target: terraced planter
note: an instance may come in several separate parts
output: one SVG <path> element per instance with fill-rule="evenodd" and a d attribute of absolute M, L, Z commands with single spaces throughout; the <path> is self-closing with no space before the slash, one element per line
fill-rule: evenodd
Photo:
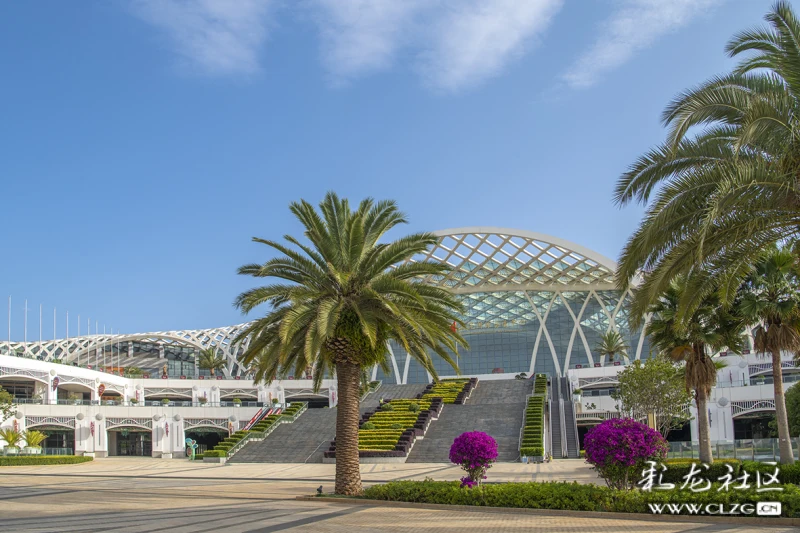
<path fill-rule="evenodd" d="M 416 440 L 422 439 L 432 421 L 438 417 L 443 404 L 441 399 L 437 398 L 432 400 L 420 399 L 395 399 L 385 403 L 392 405 L 391 409 L 382 408 L 362 415 L 361 423 L 362 429 L 359 430 L 359 452 L 360 462 L 365 464 L 384 463 L 404 463 Z M 336 440 L 333 440 L 328 450 L 324 453 L 323 463 L 335 463 Z M 413 403 L 419 405 L 419 411 L 408 410 Z M 363 428 L 364 424 L 369 424 L 368 428 Z"/>
<path fill-rule="evenodd" d="M 526 458 L 525 462 L 544 462 L 544 441 L 545 419 L 544 415 L 547 389 L 547 380 L 546 375 L 538 374 L 535 378 L 533 395 L 529 397 L 524 415 L 524 422 L 521 435 L 520 446 L 520 456 Z"/>

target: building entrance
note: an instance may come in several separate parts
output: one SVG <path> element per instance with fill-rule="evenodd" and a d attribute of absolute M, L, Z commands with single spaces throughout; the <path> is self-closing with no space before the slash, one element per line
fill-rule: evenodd
<path fill-rule="evenodd" d="M 152 436 L 150 431 L 139 431 L 124 429 L 114 432 L 116 438 L 115 455 L 120 456 L 146 456 L 148 457 L 152 455 Z"/>

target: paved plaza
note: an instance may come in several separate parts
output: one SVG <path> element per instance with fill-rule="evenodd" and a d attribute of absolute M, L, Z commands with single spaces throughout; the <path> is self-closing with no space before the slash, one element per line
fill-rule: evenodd
<path fill-rule="evenodd" d="M 0 469 L 0 520 L 4 532 L 117 532 L 163 531 L 194 533 L 221 531 L 236 533 L 305 532 L 456 532 L 468 527 L 476 531 L 527 532 L 638 532 L 793 531 L 793 528 L 761 528 L 741 525 L 532 515 L 513 511 L 502 512 L 413 509 L 314 501 L 296 501 L 296 496 L 312 494 L 321 483 L 327 491 L 332 489 L 333 465 L 220 465 L 192 464 L 182 460 L 124 459 L 110 458 L 84 464 L 47 467 L 7 467 Z M 499 464 L 491 471 L 495 480 L 561 479 L 572 475 L 586 480 L 593 473 L 578 461 L 561 461 L 544 465 Z M 362 467 L 366 482 L 433 477 L 440 479 L 455 479 L 458 471 L 449 465 L 366 465 Z"/>

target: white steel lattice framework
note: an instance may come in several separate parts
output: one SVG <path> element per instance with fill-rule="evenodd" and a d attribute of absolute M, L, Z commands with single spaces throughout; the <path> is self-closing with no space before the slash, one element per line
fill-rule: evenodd
<path fill-rule="evenodd" d="M 241 375 L 242 371 L 238 367 L 235 356 L 247 347 L 249 338 L 240 343 L 233 343 L 235 339 L 248 324 L 237 325 L 203 330 L 181 330 L 134 334 L 100 334 L 37 342 L 22 342 L 0 343 L 0 355 L 10 351 L 12 355 L 50 360 L 56 359 L 64 362 L 93 363 L 96 359 L 96 353 L 107 353 L 111 362 L 113 357 L 115 346 L 130 342 L 148 343 L 164 347 L 174 346 L 183 347 L 190 347 L 200 350 L 215 346 L 220 354 L 224 355 L 228 363 L 223 371 L 226 376 Z"/>
<path fill-rule="evenodd" d="M 647 355 L 646 340 L 640 330 L 630 331 L 627 303 L 632 294 L 619 292 L 614 285 L 614 276 L 617 266 L 614 261 L 577 244 L 539 233 L 491 227 L 469 227 L 435 232 L 440 239 L 438 244 L 428 252 L 415 257 L 412 261 L 434 261 L 447 263 L 452 269 L 447 275 L 428 276 L 425 281 L 448 289 L 458 295 L 466 311 L 463 317 L 466 329 L 461 331 L 473 347 L 472 359 L 480 360 L 477 372 L 462 364 L 462 372 L 473 374 L 503 370 L 513 372 L 532 372 L 536 369 L 543 369 L 555 375 L 563 375 L 567 368 L 578 365 L 590 366 L 604 361 L 596 348 L 600 334 L 613 329 L 619 330 L 629 345 L 628 356 L 632 359 Z M 397 346 L 391 345 L 390 361 L 397 383 L 413 382 L 408 373 L 415 363 Z M 496 345 L 517 342 L 515 349 L 497 349 Z M 436 369 L 443 374 L 453 373 L 443 366 Z M 503 368 L 509 359 L 513 368 Z M 510 353 L 525 351 L 524 362 L 520 353 Z"/>
<path fill-rule="evenodd" d="M 617 291 L 613 279 L 617 266 L 614 261 L 580 245 L 539 233 L 491 227 L 469 227 L 436 232 L 440 242 L 430 250 L 411 259 L 444 262 L 452 268 L 446 276 L 427 276 L 421 281 L 443 287 L 456 294 L 463 303 L 466 329 L 461 331 L 473 345 L 472 356 L 481 363 L 476 366 L 462 365 L 462 372 L 470 374 L 488 373 L 498 369 L 519 372 L 544 371 L 562 376 L 566 370 L 579 364 L 588 366 L 604 361 L 596 349 L 599 335 L 613 329 L 620 331 L 629 346 L 628 357 L 638 359 L 647 352 L 646 340 L 640 330 L 630 331 L 627 304 L 631 294 Z M 88 360 L 88 355 L 118 343 L 136 341 L 164 346 L 185 346 L 203 349 L 214 346 L 227 358 L 226 377 L 243 375 L 235 359 L 247 347 L 248 339 L 236 346 L 233 341 L 248 324 L 203 330 L 183 330 L 136 334 L 93 335 L 43 342 L 9 343 L 12 354 L 49 360 L 60 359 L 81 364 Z M 390 363 L 394 376 L 383 378 L 400 383 L 414 382 L 414 363 L 398 346 L 390 345 Z M 517 343 L 514 354 L 498 349 L 510 339 Z M 8 344 L 0 343 L 0 354 L 8 350 Z M 448 368 L 442 367 L 439 374 L 448 374 Z"/>

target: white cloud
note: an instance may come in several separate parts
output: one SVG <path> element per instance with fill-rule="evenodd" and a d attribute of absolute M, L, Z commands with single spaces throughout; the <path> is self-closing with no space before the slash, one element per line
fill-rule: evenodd
<path fill-rule="evenodd" d="M 267 17 L 270 0 L 138 0 L 134 5 L 134 12 L 141 18 L 165 31 L 176 46 L 176 51 L 194 68 L 208 74 L 250 74 L 259 71 L 258 55 L 267 35 Z"/>
<path fill-rule="evenodd" d="M 430 0 L 314 0 L 313 6 L 318 9 L 317 19 L 323 39 L 322 48 L 325 65 L 338 81 L 389 67 L 402 49 L 413 50 L 417 68 L 428 83 L 436 88 L 450 91 L 474 84 L 496 74 L 512 59 L 523 53 L 526 45 L 545 30 L 562 4 L 564 0 L 459 0 L 455 2 L 435 2 Z"/>
<path fill-rule="evenodd" d="M 575 88 L 584 88 L 595 84 L 603 74 L 625 63 L 636 53 L 652 45 L 658 38 L 682 28 L 722 0 L 625 0 L 620 2 L 619 8 L 605 22 L 600 36 L 594 45 L 570 67 L 563 77 L 567 84 Z"/>
<path fill-rule="evenodd" d="M 314 5 L 316 18 L 322 37 L 322 56 L 326 67 L 337 80 L 341 81 L 369 71 L 383 69 L 390 66 L 398 48 L 410 41 L 409 33 L 412 26 L 414 16 L 427 5 L 424 0 L 315 0 Z"/>
<path fill-rule="evenodd" d="M 563 0 L 500 0 L 457 2 L 436 22 L 433 43 L 422 55 L 422 70 L 427 80 L 439 89 L 455 90 L 481 81 L 496 74 L 511 60 L 521 55 L 528 44 L 546 30 L 561 7 Z"/>

